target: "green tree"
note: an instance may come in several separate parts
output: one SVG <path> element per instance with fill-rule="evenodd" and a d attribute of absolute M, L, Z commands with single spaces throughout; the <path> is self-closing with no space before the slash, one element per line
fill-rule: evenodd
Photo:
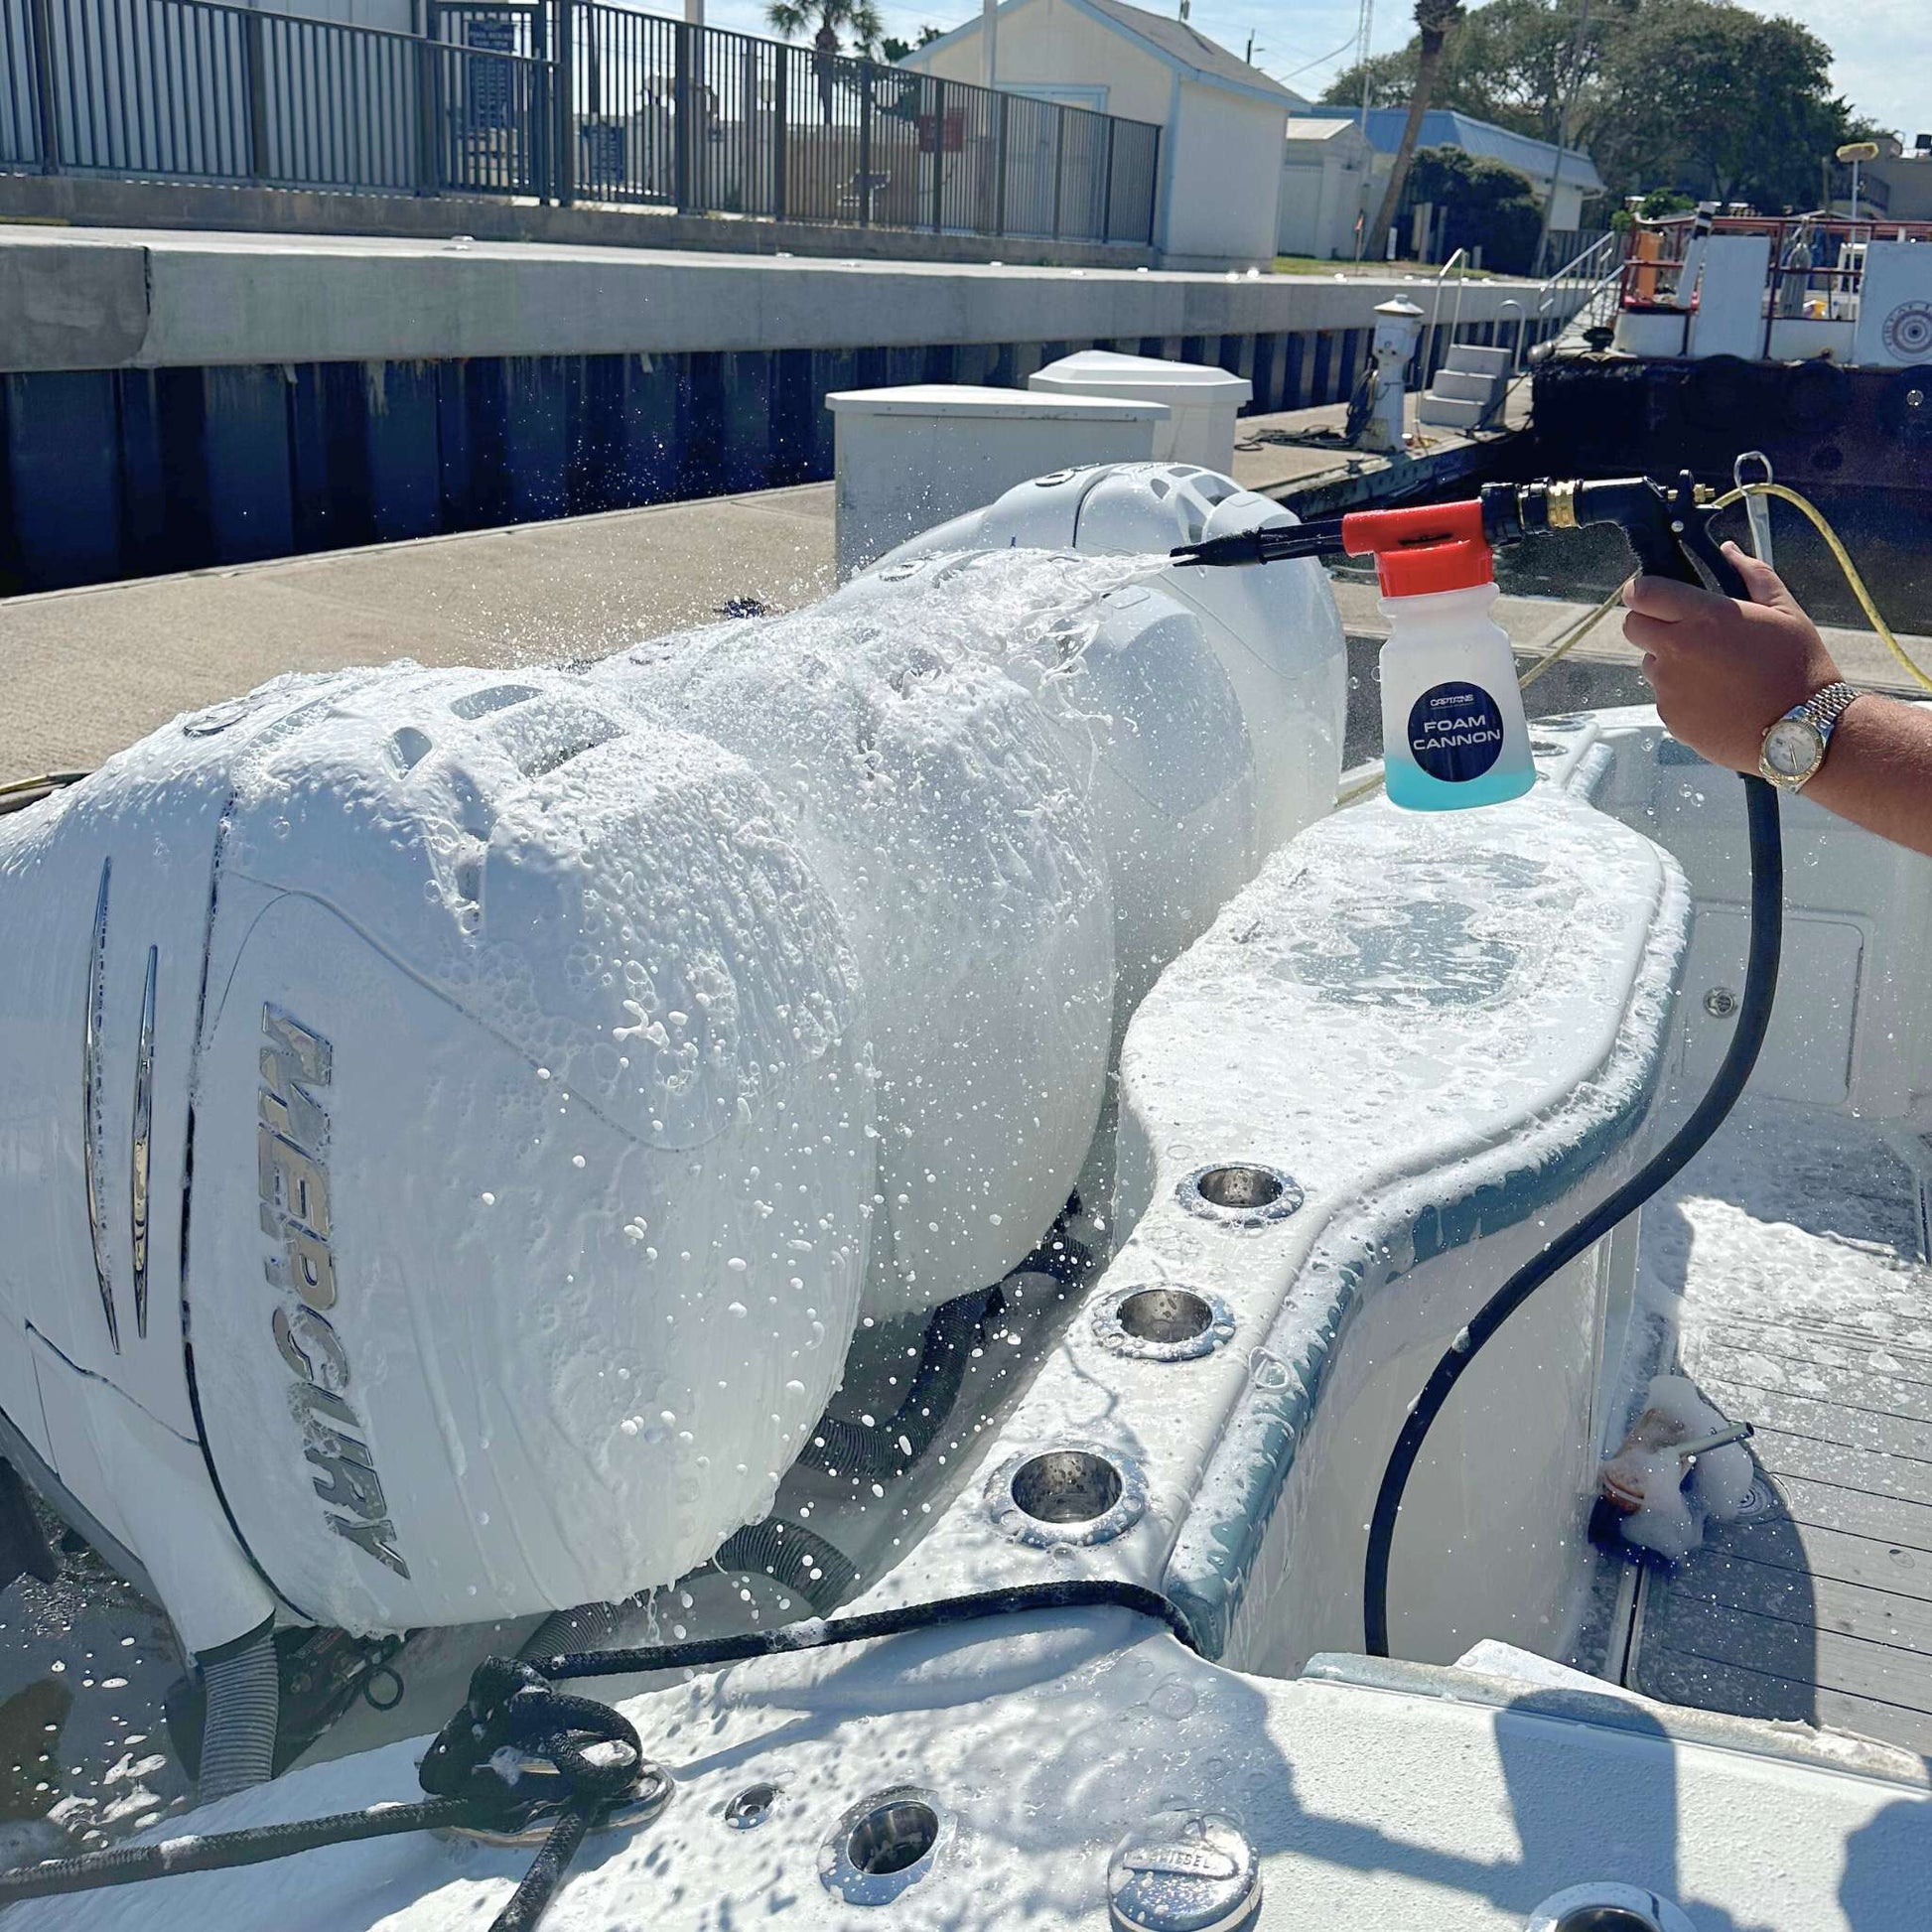
<path fill-rule="evenodd" d="M 1604 177 L 1627 192 L 1669 187 L 1723 202 L 1742 201 L 1767 211 L 1813 204 L 1822 161 L 1845 136 L 1852 112 L 1829 86 L 1830 49 L 1807 29 L 1788 19 L 1767 19 L 1722 0 L 1651 0 L 1613 39 L 1605 53 L 1598 88 L 1581 125 L 1584 138 Z"/>
<path fill-rule="evenodd" d="M 1725 0 L 1493 0 L 1471 12 L 1443 50 L 1430 104 L 1453 108 L 1547 142 L 1557 140 L 1570 101 L 1570 143 L 1588 152 L 1616 197 L 1669 187 L 1707 198 L 1745 199 L 1764 208 L 1811 205 L 1818 192 L 1820 162 L 1857 122 L 1828 86 L 1829 52 L 1815 36 L 1791 21 L 1763 18 Z M 1414 102 L 1421 53 L 1420 35 L 1405 48 L 1337 76 L 1325 98 L 1353 105 L 1366 76 L 1374 106 Z"/>
<path fill-rule="evenodd" d="M 1416 70 L 1416 49 L 1413 41 L 1402 50 L 1373 57 L 1369 62 L 1344 69 L 1331 80 L 1321 97 L 1324 102 L 1355 107 L 1361 106 L 1367 79 L 1367 105 L 1372 108 L 1405 105 L 1413 90 Z M 1450 75 L 1439 75 L 1439 85 L 1448 95 Z M 1439 98 L 1438 105 L 1460 106 L 1458 99 Z"/>
<path fill-rule="evenodd" d="M 1415 0 L 1418 57 L 1415 81 L 1408 105 L 1408 113 L 1381 207 L 1367 234 L 1378 246 L 1397 216 L 1423 119 L 1429 106 L 1449 36 L 1464 18 L 1463 0 Z"/>
<path fill-rule="evenodd" d="M 827 52 L 838 52 L 841 32 L 849 33 L 858 52 L 869 55 L 883 34 L 883 21 L 870 0 L 769 0 L 764 17 L 773 31 L 788 39 L 800 37 L 811 31 L 816 42 Z"/>
<path fill-rule="evenodd" d="M 1513 273 L 1528 273 L 1540 233 L 1539 208 L 1531 179 L 1522 172 L 1490 158 L 1471 155 L 1456 147 L 1441 146 L 1418 150 L 1410 174 L 1404 211 L 1425 202 L 1447 211 L 1442 240 L 1446 251 L 1482 248 L 1485 267 Z"/>
<path fill-rule="evenodd" d="M 1555 141 L 1566 96 L 1586 93 L 1601 66 L 1605 46 L 1638 6 L 1640 0 L 1493 0 L 1470 13 L 1445 49 L 1431 104 L 1471 114 L 1531 137 Z M 1420 42 L 1413 40 L 1405 49 L 1372 59 L 1367 68 L 1371 105 L 1405 105 L 1414 89 Z M 1323 96 L 1328 101 L 1355 105 L 1361 97 L 1364 69 L 1359 65 L 1336 76 Z"/>
<path fill-rule="evenodd" d="M 930 24 L 924 24 L 917 31 L 916 41 L 909 43 L 896 36 L 885 36 L 880 43 L 880 52 L 885 61 L 896 64 L 901 62 L 912 52 L 942 37 L 942 30 Z"/>

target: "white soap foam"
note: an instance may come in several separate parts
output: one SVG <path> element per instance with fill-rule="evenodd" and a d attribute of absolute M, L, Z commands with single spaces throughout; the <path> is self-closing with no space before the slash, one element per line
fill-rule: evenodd
<path fill-rule="evenodd" d="M 879 1072 L 879 1240 L 868 1284 L 865 1312 L 878 1317 L 932 1306 L 997 1282 L 1032 1246 L 1067 1198 L 1099 1112 L 1113 1003 L 1111 889 L 1083 788 L 1033 695 L 966 642 L 958 597 L 943 595 L 707 629 L 647 645 L 591 673 L 597 687 L 735 750 L 766 777 L 845 921 L 863 983 L 862 1028 Z"/>

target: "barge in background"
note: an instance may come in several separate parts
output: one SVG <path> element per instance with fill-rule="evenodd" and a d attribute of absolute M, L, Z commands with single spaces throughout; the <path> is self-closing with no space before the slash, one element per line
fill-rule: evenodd
<path fill-rule="evenodd" d="M 1885 593 L 1886 618 L 1915 631 L 1932 627 L 1932 223 L 1812 216 L 1774 218 L 1686 216 L 1635 225 L 1599 303 L 1534 370 L 1532 436 L 1522 475 L 1693 472 L 1700 482 L 1728 488 L 1739 451 L 1761 451 L 1777 477 L 1819 502 Z M 1862 622 L 1822 542 L 1794 516 L 1778 519 L 1778 567 L 1821 621 Z M 1601 563 L 1605 591 L 1624 567 L 1620 545 L 1605 542 Z M 1578 548 L 1566 545 L 1559 565 L 1566 587 L 1576 586 Z"/>

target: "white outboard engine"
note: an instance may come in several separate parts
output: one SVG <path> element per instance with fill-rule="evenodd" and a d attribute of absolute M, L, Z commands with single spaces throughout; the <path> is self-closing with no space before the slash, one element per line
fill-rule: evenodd
<path fill-rule="evenodd" d="M 276 1626 L 376 1635 L 611 1604 L 683 1576 L 762 1517 L 840 1385 L 858 1323 L 942 1319 L 1023 1262 L 1068 1199 L 1101 1119 L 1111 1047 L 1145 987 L 1286 836 L 1332 800 L 1345 679 L 1334 604 L 1311 566 L 1188 573 L 1164 562 L 1172 543 L 1283 514 L 1202 471 L 1132 465 L 1029 484 L 930 540 L 981 546 L 888 561 L 814 610 L 663 639 L 585 673 L 384 670 L 283 680 L 159 731 L 71 789 L 0 823 L 0 1453 L 169 1613 L 211 1687 L 203 1794 L 267 1773 L 259 1731 L 221 1716 L 263 1708 L 273 1745 Z"/>
<path fill-rule="evenodd" d="M 1013 547 L 1148 558 L 1147 581 L 1193 612 L 1237 698 L 1254 751 L 1256 834 L 1264 854 L 1332 807 L 1347 700 L 1345 646 L 1335 602 L 1320 564 L 1304 558 L 1241 570 L 1174 567 L 1164 560 L 1174 547 L 1254 528 L 1295 525 L 1295 513 L 1215 473 L 1184 464 L 1143 463 L 1091 467 L 1058 473 L 1014 486 L 990 505 L 942 524 L 889 553 L 837 596 L 851 596 L 856 586 L 902 579 L 914 561 Z"/>
<path fill-rule="evenodd" d="M 767 787 L 716 743 L 666 730 L 562 674 L 386 671 L 281 683 L 154 734 L 76 788 L 0 823 L 0 919 L 11 938 L 0 1003 L 0 1389 L 9 1457 L 166 1607 L 187 1647 L 217 1659 L 277 1614 L 363 1633 L 508 1617 L 615 1597 L 678 1577 L 760 1514 L 841 1375 L 864 1277 L 873 1157 L 870 1079 L 852 1030 L 856 979 L 839 919 Z"/>

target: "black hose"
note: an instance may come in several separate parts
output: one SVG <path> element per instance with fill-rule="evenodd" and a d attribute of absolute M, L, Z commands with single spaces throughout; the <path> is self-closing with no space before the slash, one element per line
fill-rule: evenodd
<path fill-rule="evenodd" d="M 773 1516 L 740 1529 L 718 1550 L 714 1562 L 720 1570 L 768 1576 L 782 1588 L 801 1596 L 818 1615 L 829 1614 L 856 1587 L 860 1574 L 849 1558 L 821 1535 L 797 1522 Z M 606 1648 L 630 1614 L 648 1611 L 648 1592 L 615 1602 L 593 1602 L 554 1612 L 533 1631 L 517 1653 L 524 1660 Z"/>
<path fill-rule="evenodd" d="M 738 1530 L 720 1549 L 715 1560 L 722 1571 L 762 1574 L 806 1600 L 819 1615 L 828 1614 L 851 1593 L 860 1577 L 856 1565 L 829 1541 L 802 1524 L 774 1516 Z M 540 1655 L 534 1643 L 526 1648 L 527 1655 Z"/>
<path fill-rule="evenodd" d="M 796 1460 L 821 1472 L 890 1478 L 901 1476 L 932 1446 L 956 1404 L 975 1347 L 983 1341 L 987 1322 L 1005 1307 L 1005 1283 L 1028 1274 L 1043 1274 L 1068 1287 L 1080 1281 L 1092 1257 L 1067 1231 L 1067 1220 L 1079 1211 L 1078 1193 L 1072 1196 L 1042 1243 L 1013 1269 L 1002 1284 L 940 1305 L 928 1320 L 915 1373 L 905 1399 L 886 1422 L 868 1427 L 825 1413 Z"/>
<path fill-rule="evenodd" d="M 272 1617 L 245 1639 L 200 1658 L 205 1692 L 205 1710 L 197 1781 L 199 1801 L 208 1803 L 267 1781 L 274 1775 L 280 1705 L 279 1664 Z"/>
<path fill-rule="evenodd" d="M 519 1651 L 519 1656 L 548 1656 L 575 1645 L 594 1645 L 608 1642 L 615 1637 L 627 1612 L 638 1599 L 631 1598 L 619 1602 L 591 1602 L 552 1612 L 531 1634 Z"/>
<path fill-rule="evenodd" d="M 1782 851 L 1777 793 L 1763 778 L 1745 774 L 1751 877 L 1750 933 L 1744 987 L 1730 1046 L 1703 1099 L 1668 1143 L 1632 1177 L 1515 1273 L 1479 1311 L 1440 1360 L 1404 1422 L 1382 1479 L 1369 1529 L 1364 1572 L 1364 1642 L 1369 1655 L 1389 1656 L 1388 1576 L 1393 1536 L 1406 1485 L 1426 1438 L 1463 1372 L 1506 1320 L 1561 1269 L 1606 1235 L 1675 1176 L 1705 1145 L 1731 1110 L 1751 1074 L 1765 1035 L 1776 988 L 1782 931 Z"/>
<path fill-rule="evenodd" d="M 828 1473 L 886 1477 L 898 1477 L 929 1449 L 957 1401 L 973 1348 L 980 1343 L 988 1315 L 997 1311 L 998 1288 L 960 1297 L 935 1309 L 925 1329 L 919 1361 L 904 1401 L 881 1426 L 862 1426 L 826 1412 L 797 1457 L 799 1464 Z"/>

